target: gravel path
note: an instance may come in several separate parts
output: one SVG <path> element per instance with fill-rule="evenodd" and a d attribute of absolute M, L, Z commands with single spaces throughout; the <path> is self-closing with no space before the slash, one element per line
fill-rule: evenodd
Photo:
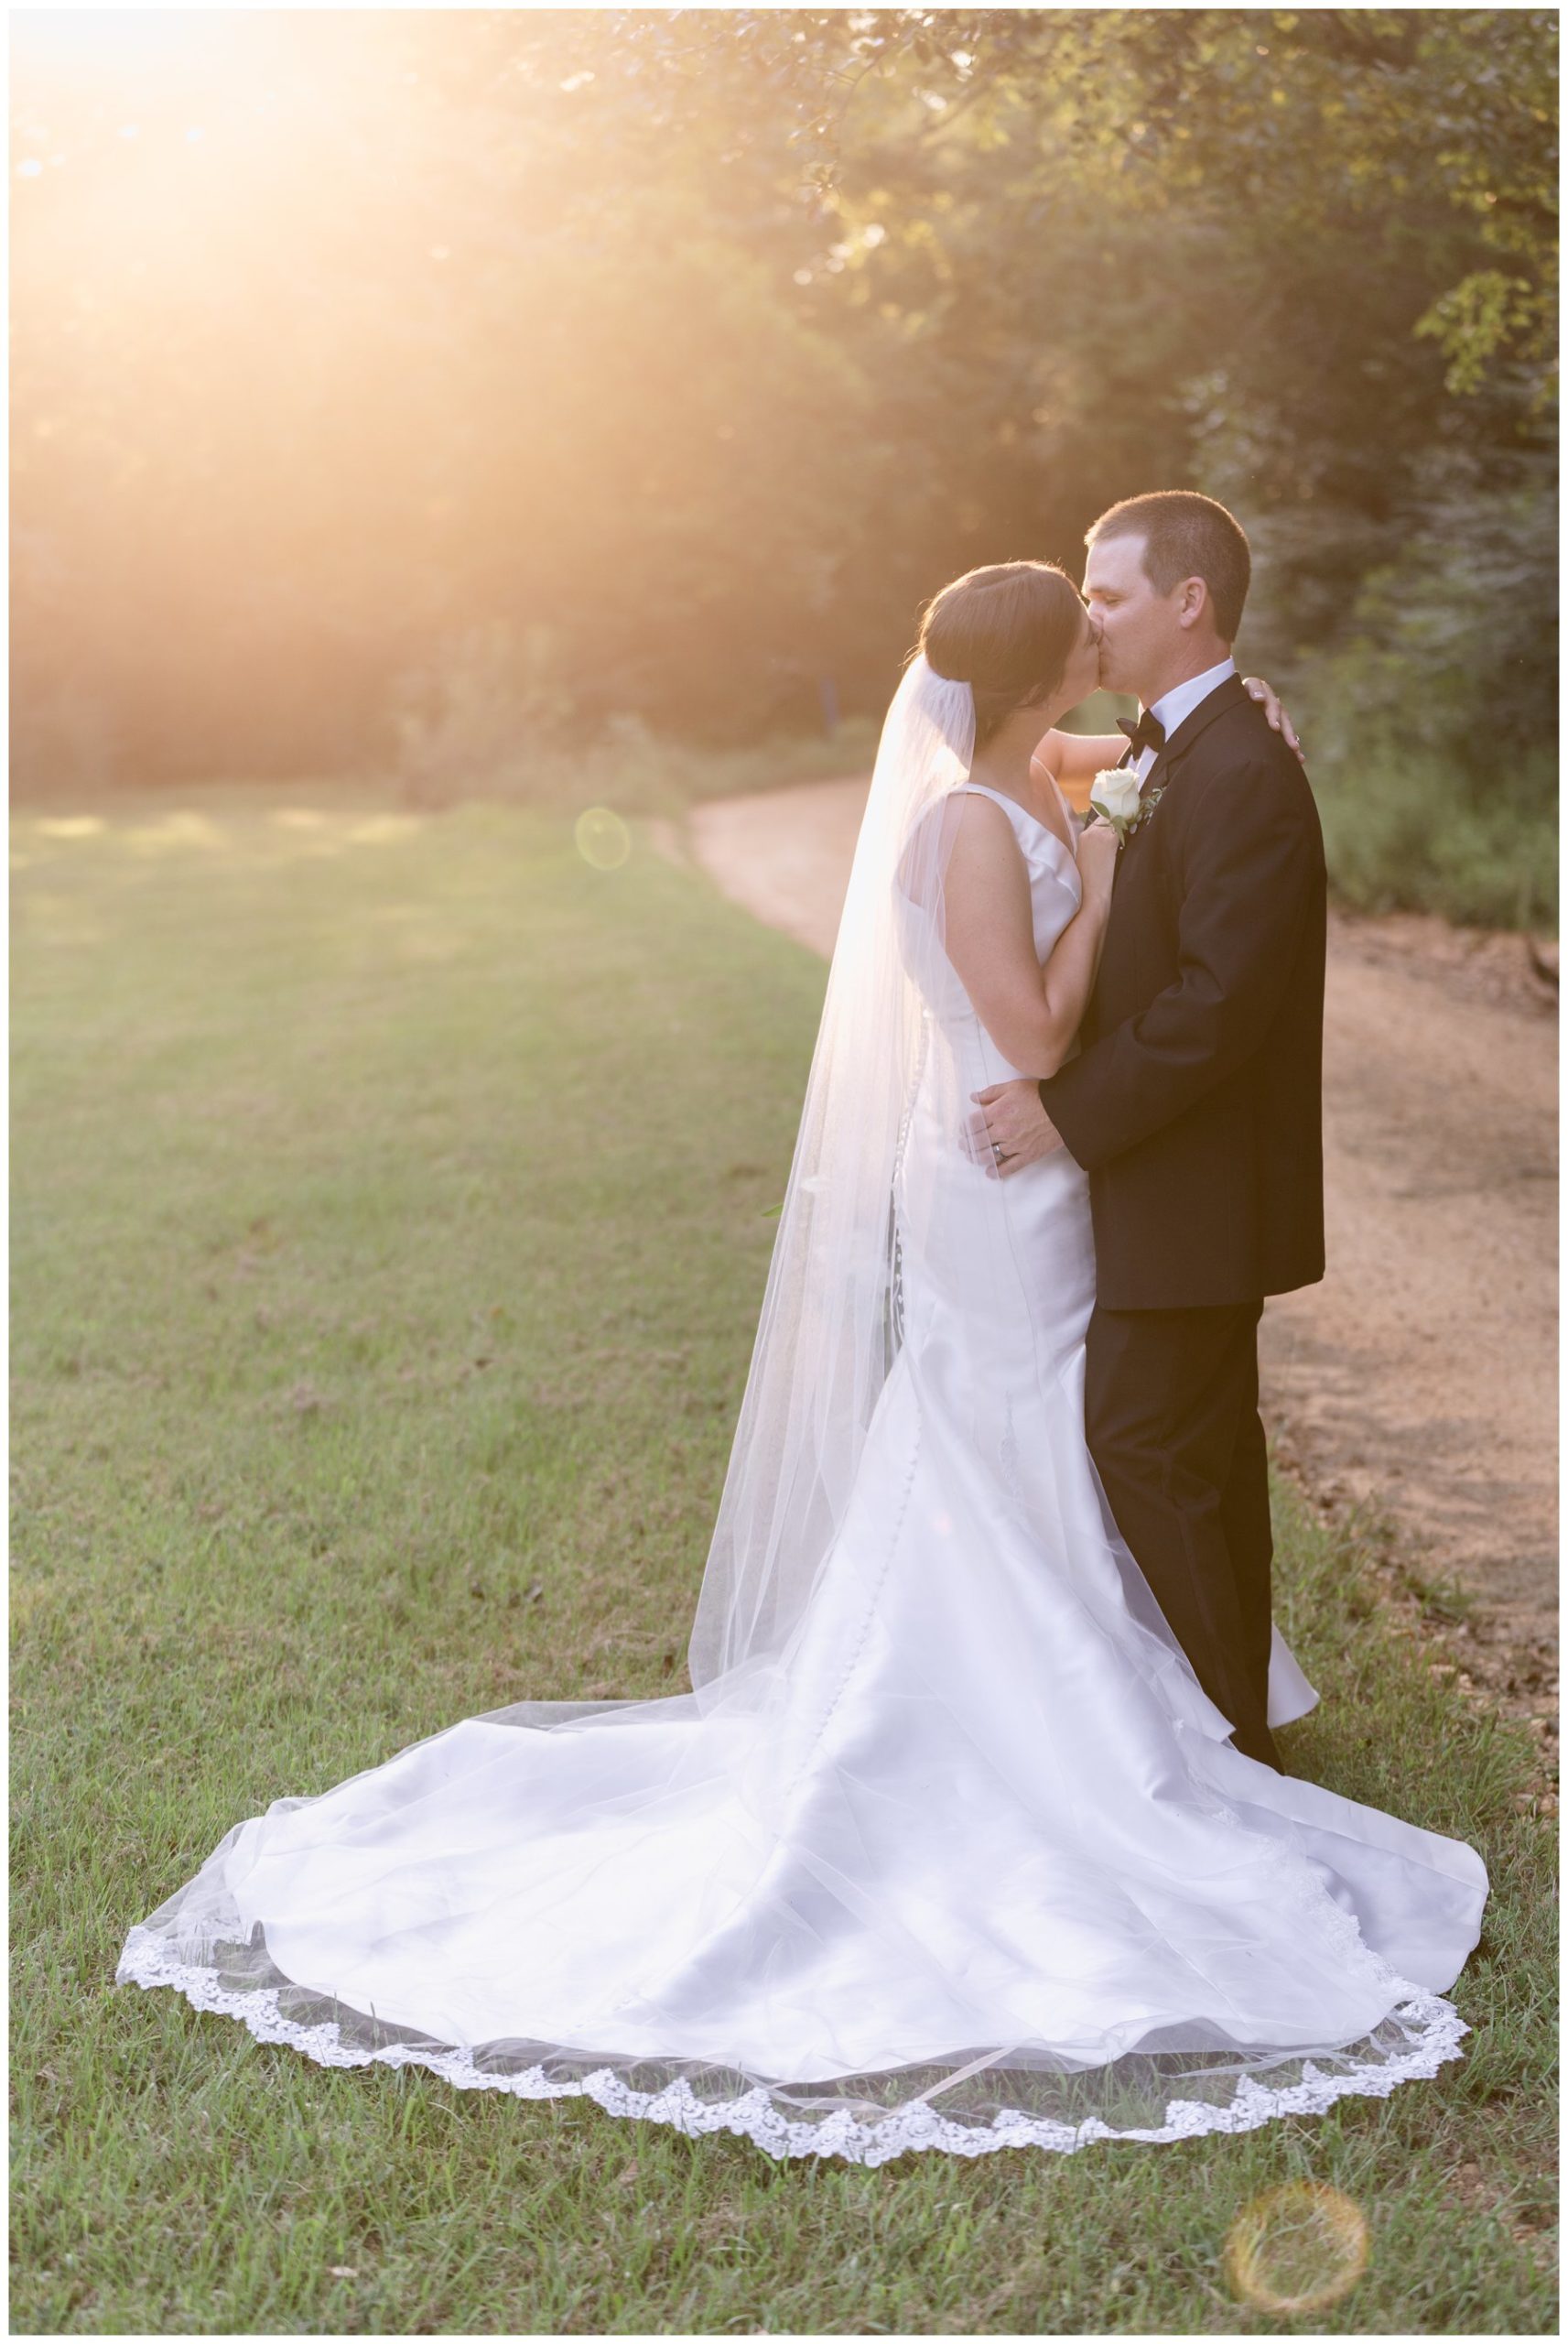
<path fill-rule="evenodd" d="M 1556 1001 L 1518 938 L 1465 934 L 1426 918 L 1333 919 L 1325 1015 L 1325 1123 L 1329 1273 L 1319 1286 L 1270 1301 L 1261 1330 L 1266 1415 L 1278 1455 L 1328 1514 L 1376 1508 L 1385 1586 L 1463 1688 L 1532 1722 L 1542 1748 L 1541 1790 L 1550 1799 L 1555 1757 L 1556 1647 L 1557 1210 Z M 864 777 L 804 785 L 693 808 L 685 842 L 694 859 L 734 901 L 825 955 L 831 952 L 867 786 Z M 679 837 L 665 826 L 661 843 L 679 853 Z"/>

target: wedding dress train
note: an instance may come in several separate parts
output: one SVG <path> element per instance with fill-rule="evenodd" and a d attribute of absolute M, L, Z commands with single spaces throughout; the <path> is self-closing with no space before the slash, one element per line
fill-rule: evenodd
<path fill-rule="evenodd" d="M 1477 1939 L 1488 1881 L 1475 1850 L 1239 1754 L 1110 1523 L 1082 1433 L 1083 1340 L 1094 1288 L 1086 1177 L 1062 1151 L 999 1184 L 952 1145 L 949 1101 L 1010 1073 L 956 987 L 925 1005 L 925 1070 L 901 1140 L 894 1199 L 900 1253 L 892 1358 L 833 1546 L 786 1640 L 687 1694 L 643 1701 L 525 1703 L 461 1720 L 316 1797 L 286 1797 L 230 1831 L 194 1876 L 127 1937 L 118 1979 L 164 1985 L 327 2066 L 420 2065 L 461 2088 L 590 2098 L 614 2114 L 745 2136 L 776 2156 L 817 2152 L 873 2165 L 911 2148 L 961 2154 L 1233 2132 L 1433 2074 L 1468 2030 L 1444 1995 Z M 1042 959 L 1079 902 L 1072 852 L 1022 808 L 1002 798 L 1028 863 Z M 1269 1721 L 1297 1716 L 1316 1698 L 1276 1633 Z"/>

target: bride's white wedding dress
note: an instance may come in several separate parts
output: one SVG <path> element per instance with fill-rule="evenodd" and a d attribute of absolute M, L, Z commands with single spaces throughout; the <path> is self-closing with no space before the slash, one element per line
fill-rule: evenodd
<path fill-rule="evenodd" d="M 128 1935 L 117 1976 L 184 1994 L 329 2066 L 417 2063 L 464 2087 L 535 2098 L 583 2092 L 613 2113 L 744 2135 L 773 2154 L 826 2153 L 872 2165 L 911 2148 L 963 2153 L 1235 2131 L 1435 2073 L 1467 2029 L 1444 1996 L 1478 1937 L 1487 1875 L 1474 1850 L 1238 1753 L 1110 1524 L 1082 1434 L 1083 1341 L 1094 1288 L 1086 1177 L 1060 1150 L 1000 1184 L 953 1146 L 945 1100 L 1010 1075 L 954 980 L 949 997 L 926 1000 L 924 1072 L 899 1146 L 896 1340 L 837 1536 L 787 1640 L 684 1696 L 623 1703 L 529 1703 L 466 1720 L 315 1797 L 285 1797 L 227 1833 L 193 1879 Z M 1028 864 L 1042 960 L 1080 900 L 1073 852 L 1022 807 L 1003 798 Z M 1269 1720 L 1282 1723 L 1317 1698 L 1276 1635 Z"/>

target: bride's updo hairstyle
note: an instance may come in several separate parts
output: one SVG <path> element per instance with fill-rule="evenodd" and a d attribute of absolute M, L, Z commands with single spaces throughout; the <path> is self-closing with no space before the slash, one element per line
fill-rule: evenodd
<path fill-rule="evenodd" d="M 923 613 L 918 649 L 937 675 L 972 686 L 976 718 L 975 746 L 979 750 L 1019 708 L 1043 704 L 1059 685 L 1084 625 L 1084 608 L 1076 586 L 1058 566 L 1035 559 L 979 567 L 952 581 L 933 597 Z"/>

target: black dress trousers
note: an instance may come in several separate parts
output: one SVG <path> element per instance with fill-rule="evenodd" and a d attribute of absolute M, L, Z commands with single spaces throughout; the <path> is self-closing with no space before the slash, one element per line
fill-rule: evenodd
<path fill-rule="evenodd" d="M 1239 1751 L 1283 1771 L 1266 1719 L 1271 1631 L 1271 1538 L 1265 1437 L 1258 1408 L 1257 1329 L 1263 1304 L 1259 1303 L 1180 1309 L 1095 1310 L 1087 1337 L 1086 1412 L 1088 1444 L 1115 1519 L 1205 1690 L 1231 1721 Z"/>

